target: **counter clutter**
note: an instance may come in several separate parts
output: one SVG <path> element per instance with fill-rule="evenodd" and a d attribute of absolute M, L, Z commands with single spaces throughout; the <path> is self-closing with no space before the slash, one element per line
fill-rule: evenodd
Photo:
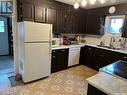
<path fill-rule="evenodd" d="M 63 45 L 55 47 L 52 47 L 52 50 L 63 49 L 69 48 L 78 47 L 89 46 L 98 48 L 105 49 L 111 51 L 122 53 L 127 54 L 127 50 L 121 50 L 111 49 L 104 47 L 98 47 L 100 46 L 90 44 L 80 43 L 81 44 L 73 45 Z"/>

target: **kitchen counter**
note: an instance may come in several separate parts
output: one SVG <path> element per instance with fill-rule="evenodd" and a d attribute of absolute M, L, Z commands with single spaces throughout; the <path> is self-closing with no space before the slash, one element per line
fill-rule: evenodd
<path fill-rule="evenodd" d="M 115 49 L 111 49 L 104 47 L 97 46 L 97 45 L 85 44 L 85 45 L 98 48 L 107 50 L 117 52 L 127 54 L 127 50 L 125 50 L 119 49 L 121 50 Z"/>
<path fill-rule="evenodd" d="M 91 85 L 95 87 L 101 91 L 109 95 L 127 95 L 127 82 L 116 77 L 109 74 L 103 72 L 99 72 L 99 73 L 87 79 L 87 82 Z"/>
<path fill-rule="evenodd" d="M 52 50 L 62 49 L 71 48 L 78 47 L 89 46 L 98 48 L 107 50 L 121 53 L 127 54 L 127 50 L 121 50 L 123 49 L 119 50 L 115 49 L 110 49 L 105 47 L 101 47 L 96 45 L 89 44 L 81 43 L 77 45 L 71 45 L 65 46 L 67 45 L 63 45 L 56 47 L 52 47 Z"/>
<path fill-rule="evenodd" d="M 77 45 L 62 45 L 58 47 L 52 47 L 52 50 L 62 49 L 71 48 L 82 47 L 86 45 L 83 44 L 79 45 L 81 44 Z"/>
<path fill-rule="evenodd" d="M 100 70 L 100 72 L 104 72 L 112 75 L 123 80 L 127 82 L 127 62 L 125 61 L 120 60 L 104 67 L 100 68 L 99 72 Z"/>

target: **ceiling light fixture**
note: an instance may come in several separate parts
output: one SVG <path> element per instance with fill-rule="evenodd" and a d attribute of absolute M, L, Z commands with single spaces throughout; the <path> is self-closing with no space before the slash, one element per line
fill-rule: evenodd
<path fill-rule="evenodd" d="M 95 4 L 96 0 L 89 0 L 89 2 L 91 5 Z"/>
<path fill-rule="evenodd" d="M 87 1 L 86 0 L 82 0 L 81 2 L 81 6 L 85 7 L 87 5 Z"/>
<path fill-rule="evenodd" d="M 74 4 L 74 8 L 77 9 L 81 6 L 80 5 L 83 7 L 85 7 L 89 4 L 88 3 L 91 5 L 94 5 L 95 3 L 100 2 L 102 4 L 106 3 L 107 0 L 76 0 L 76 2 Z"/>
<path fill-rule="evenodd" d="M 77 9 L 78 9 L 80 5 L 79 4 L 77 1 L 74 5 L 74 8 Z"/>
<path fill-rule="evenodd" d="M 104 4 L 106 1 L 107 0 L 99 0 L 101 4 Z"/>

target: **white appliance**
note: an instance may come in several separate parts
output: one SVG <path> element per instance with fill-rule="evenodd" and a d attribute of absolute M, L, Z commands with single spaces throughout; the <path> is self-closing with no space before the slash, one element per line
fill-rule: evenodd
<path fill-rule="evenodd" d="M 52 48 L 55 47 L 59 47 L 60 45 L 60 38 L 52 38 Z"/>
<path fill-rule="evenodd" d="M 80 47 L 73 47 L 75 48 L 70 48 L 69 51 L 69 55 L 68 66 L 73 66 L 79 64 L 80 51 Z"/>
<path fill-rule="evenodd" d="M 52 25 L 50 24 L 46 24 L 31 22 L 26 21 L 22 22 L 19 22 L 18 25 L 18 39 L 19 37 L 18 44 L 19 48 L 18 49 L 19 56 L 19 60 L 20 66 L 19 64 L 20 71 L 21 76 L 22 74 L 22 78 L 25 83 L 28 82 L 29 82 L 46 77 L 50 75 L 51 65 L 51 50 L 52 32 Z"/>

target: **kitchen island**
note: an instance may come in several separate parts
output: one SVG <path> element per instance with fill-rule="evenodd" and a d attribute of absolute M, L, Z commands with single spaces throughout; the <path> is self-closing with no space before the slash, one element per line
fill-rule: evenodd
<path fill-rule="evenodd" d="M 104 72 L 99 72 L 99 73 L 92 77 L 87 79 L 89 85 L 91 85 L 101 91 L 105 93 L 105 95 L 127 95 L 127 81 L 125 81 L 121 79 L 111 75 Z M 98 95 L 94 93 L 93 95 Z M 90 95 L 88 92 L 87 95 Z M 88 90 L 90 90 L 89 87 Z"/>
<path fill-rule="evenodd" d="M 92 77 L 87 79 L 88 84 L 88 88 L 87 95 L 127 95 L 127 79 L 125 77 L 121 77 L 127 75 L 127 73 L 125 67 L 123 67 L 123 65 L 125 66 L 126 64 L 127 63 L 123 61 L 119 61 L 117 62 L 116 62 L 112 64 L 102 68 L 99 73 Z M 98 93 L 102 93 L 103 94 L 98 94 Z M 110 67 L 110 71 L 109 73 L 109 69 Z"/>

